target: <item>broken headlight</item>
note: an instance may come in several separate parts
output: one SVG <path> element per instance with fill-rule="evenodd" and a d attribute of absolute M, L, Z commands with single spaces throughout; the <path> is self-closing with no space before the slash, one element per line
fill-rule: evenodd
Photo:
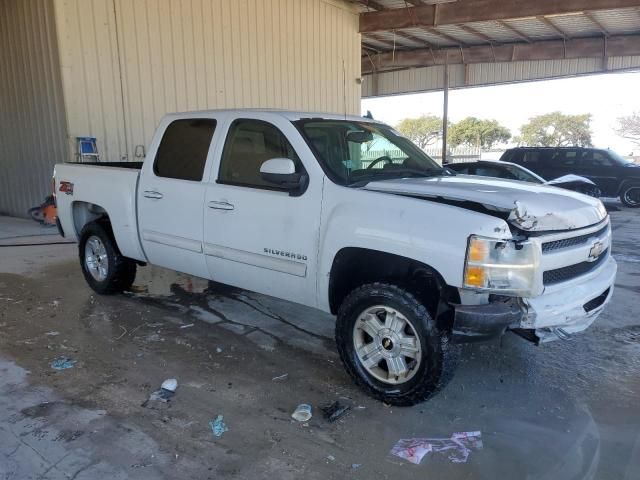
<path fill-rule="evenodd" d="M 495 293 L 531 297 L 541 293 L 536 278 L 536 274 L 540 261 L 539 248 L 537 244 L 530 241 L 498 240 L 473 235 L 469 237 L 465 265 L 463 287 Z"/>

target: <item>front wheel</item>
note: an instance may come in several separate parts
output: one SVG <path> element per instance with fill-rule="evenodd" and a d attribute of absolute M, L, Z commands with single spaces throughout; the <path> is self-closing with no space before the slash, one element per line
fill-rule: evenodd
<path fill-rule="evenodd" d="M 86 225 L 80 234 L 79 251 L 79 257 L 85 279 L 91 288 L 99 294 L 110 294 L 119 293 L 131 287 L 136 275 L 136 263 L 132 260 L 122 256 L 118 248 L 109 225 L 97 222 L 93 222 Z"/>
<path fill-rule="evenodd" d="M 409 406 L 422 402 L 435 393 L 440 386 L 446 372 L 454 367 L 447 338 L 440 333 L 426 308 L 409 292 L 395 285 L 382 283 L 372 283 L 357 288 L 347 296 L 339 310 L 336 326 L 336 342 L 341 359 L 347 371 L 356 383 L 371 396 L 392 405 Z"/>
<path fill-rule="evenodd" d="M 621 192 L 620 197 L 621 202 L 626 206 L 631 208 L 635 208 L 640 207 L 640 183 L 627 184 L 629 185 L 624 186 Z"/>

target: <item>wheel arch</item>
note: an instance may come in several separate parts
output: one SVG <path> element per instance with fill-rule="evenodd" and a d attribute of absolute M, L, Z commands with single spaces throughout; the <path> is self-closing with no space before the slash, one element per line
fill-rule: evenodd
<path fill-rule="evenodd" d="M 331 267 L 329 282 L 329 305 L 332 313 L 336 314 L 341 304 L 348 294 L 359 286 L 369 283 L 378 282 L 392 283 L 406 289 L 425 305 L 429 312 L 442 328 L 450 328 L 453 321 L 452 314 L 448 315 L 450 301 L 459 301 L 457 289 L 448 286 L 439 272 L 431 266 L 407 257 L 381 251 L 359 247 L 344 247 L 335 254 Z"/>
<path fill-rule="evenodd" d="M 625 188 L 631 185 L 635 184 L 640 185 L 640 178 L 629 178 L 622 180 L 622 181 L 619 186 L 617 194 L 618 196 L 622 194 Z"/>
<path fill-rule="evenodd" d="M 74 229 L 77 237 L 79 238 L 83 228 L 88 224 L 97 221 L 104 223 L 110 224 L 110 218 L 106 210 L 100 206 L 89 202 L 81 201 L 74 201 L 71 206 L 72 208 L 72 216 Z"/>

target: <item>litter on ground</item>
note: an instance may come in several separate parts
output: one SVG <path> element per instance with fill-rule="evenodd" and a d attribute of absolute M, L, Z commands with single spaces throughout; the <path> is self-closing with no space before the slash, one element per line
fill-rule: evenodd
<path fill-rule="evenodd" d="M 288 377 L 288 373 L 285 373 L 285 374 L 278 376 L 272 378 L 272 381 L 277 382 L 286 380 Z"/>
<path fill-rule="evenodd" d="M 312 418 L 312 409 L 311 405 L 307 404 L 299 404 L 295 410 L 292 414 L 292 418 L 299 422 L 306 422 Z"/>
<path fill-rule="evenodd" d="M 151 402 L 169 402 L 171 398 L 175 395 L 175 391 L 178 385 L 176 379 L 166 379 L 162 384 L 160 389 L 153 392 L 145 402 L 140 406 L 145 407 Z"/>
<path fill-rule="evenodd" d="M 72 368 L 76 365 L 76 360 L 71 358 L 65 357 L 61 357 L 54 359 L 52 363 L 51 362 L 51 367 L 56 370 L 63 370 Z"/>
<path fill-rule="evenodd" d="M 477 431 L 471 432 L 463 432 L 455 433 L 449 438 L 424 438 L 400 439 L 392 449 L 391 454 L 405 459 L 414 464 L 419 464 L 424 456 L 430 452 L 448 452 L 448 458 L 453 463 L 466 463 L 472 450 L 482 450 L 481 432 Z"/>
<path fill-rule="evenodd" d="M 212 430 L 213 435 L 216 437 L 222 437 L 223 433 L 229 430 L 224 421 L 222 415 L 218 415 L 215 419 L 209 422 L 209 425 Z"/>
<path fill-rule="evenodd" d="M 350 406 L 341 404 L 339 401 L 336 401 L 331 404 L 320 408 L 321 409 L 326 420 L 327 420 L 331 423 L 346 415 L 351 408 Z"/>
<path fill-rule="evenodd" d="M 169 390 L 170 391 L 174 392 L 177 388 L 178 384 L 176 379 L 166 379 L 161 385 L 161 389 Z"/>

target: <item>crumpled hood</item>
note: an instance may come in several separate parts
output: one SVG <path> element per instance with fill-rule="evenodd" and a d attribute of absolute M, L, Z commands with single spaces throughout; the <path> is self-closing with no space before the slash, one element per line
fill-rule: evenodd
<path fill-rule="evenodd" d="M 364 188 L 373 191 L 451 202 L 472 202 L 492 211 L 501 213 L 513 225 L 523 230 L 534 231 L 568 230 L 582 228 L 598 223 L 606 217 L 607 213 L 600 200 L 578 193 L 547 186 L 525 182 L 463 175 L 426 178 L 411 178 L 369 182 Z"/>

